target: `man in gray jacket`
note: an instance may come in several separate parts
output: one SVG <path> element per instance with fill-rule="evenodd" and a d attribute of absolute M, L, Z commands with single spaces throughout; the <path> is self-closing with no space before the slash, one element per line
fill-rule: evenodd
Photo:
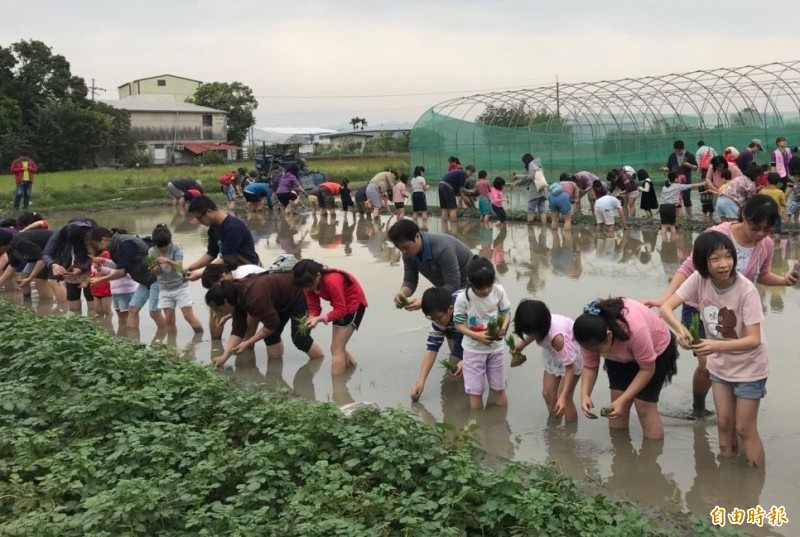
<path fill-rule="evenodd" d="M 435 286 L 443 288 L 452 293 L 467 286 L 467 267 L 474 257 L 469 248 L 456 238 L 448 235 L 423 232 L 411 219 L 404 219 L 395 223 L 388 231 L 388 238 L 401 252 L 403 256 L 404 274 L 403 281 L 399 294 L 409 297 L 416 291 L 420 273 Z M 421 309 L 421 298 L 408 301 L 404 308 L 411 311 Z M 404 306 L 396 297 L 395 302 L 398 307 Z"/>

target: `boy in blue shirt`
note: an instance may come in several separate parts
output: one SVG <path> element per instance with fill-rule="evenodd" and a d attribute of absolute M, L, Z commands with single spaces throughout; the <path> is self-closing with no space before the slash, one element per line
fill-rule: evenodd
<path fill-rule="evenodd" d="M 431 320 L 431 328 L 427 338 L 426 350 L 424 354 L 418 379 L 410 393 L 411 397 L 414 402 L 418 401 L 424 389 L 427 378 L 435 362 L 439 350 L 446 338 L 451 352 L 451 364 L 453 361 L 456 369 L 453 375 L 461 376 L 461 362 L 463 355 L 462 340 L 464 336 L 455 330 L 453 322 L 453 314 L 455 297 L 464 290 L 452 294 L 447 290 L 441 287 L 434 287 L 426 290 L 423 294 L 421 301 L 421 308 L 427 319 Z"/>

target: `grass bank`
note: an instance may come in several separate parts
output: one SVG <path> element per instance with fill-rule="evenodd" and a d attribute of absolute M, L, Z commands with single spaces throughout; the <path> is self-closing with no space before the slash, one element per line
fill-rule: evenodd
<path fill-rule="evenodd" d="M 224 172 L 241 166 L 251 170 L 254 166 L 253 160 L 210 166 L 180 166 L 122 169 L 102 168 L 37 174 L 33 188 L 32 209 L 43 212 L 51 212 L 55 210 L 84 209 L 97 210 L 170 203 L 170 197 L 165 188 L 167 182 L 176 177 L 192 177 L 201 181 L 211 194 L 218 194 L 218 177 Z M 388 167 L 394 167 L 403 171 L 408 169 L 408 155 L 395 155 L 342 158 L 316 158 L 308 160 L 309 168 L 325 173 L 329 178 L 339 181 L 346 177 L 355 182 L 366 182 L 376 173 Z M 13 175 L 0 175 L 0 216 L 10 213 L 13 207 L 14 187 Z"/>
<path fill-rule="evenodd" d="M 175 536 L 232 535 L 317 536 L 472 535 L 627 536 L 712 535 L 716 532 L 700 519 L 677 514 L 655 521 L 645 517 L 632 506 L 582 492 L 575 482 L 550 468 L 510 464 L 495 472 L 479 465 L 470 436 L 441 426 L 431 429 L 403 409 L 363 411 L 347 418 L 332 404 L 317 404 L 258 389 L 237 389 L 213 370 L 183 358 L 166 347 L 149 347 L 109 335 L 81 317 L 37 318 L 30 311 L 0 302 L 0 534 L 12 536 L 153 535 Z"/>

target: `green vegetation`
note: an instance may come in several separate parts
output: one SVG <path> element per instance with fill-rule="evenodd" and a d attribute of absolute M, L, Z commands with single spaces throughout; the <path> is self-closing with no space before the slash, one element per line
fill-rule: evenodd
<path fill-rule="evenodd" d="M 218 178 L 222 173 L 239 167 L 254 168 L 254 162 L 230 162 L 218 165 L 198 166 L 144 167 L 128 169 L 101 168 L 37 174 L 33 188 L 32 207 L 38 211 L 47 211 L 76 208 L 85 209 L 105 209 L 119 207 L 134 207 L 141 204 L 170 204 L 171 197 L 166 190 L 166 182 L 177 177 L 192 177 L 201 181 L 206 192 L 219 202 L 223 201 L 218 185 Z M 354 186 L 369 180 L 378 172 L 392 166 L 403 172 L 408 170 L 408 156 L 404 154 L 389 156 L 354 158 L 308 159 L 308 167 L 325 173 L 331 180 L 338 181 L 348 177 Z M 12 202 L 14 191 L 14 180 L 10 175 L 0 175 L 0 199 L 5 200 L 3 204 Z"/>
<path fill-rule="evenodd" d="M 71 74 L 70 64 L 64 56 L 54 53 L 44 42 L 33 40 L 23 40 L 5 47 L 0 44 L 0 169 L 7 170 L 11 161 L 23 153 L 33 157 L 41 170 L 76 169 L 92 165 L 100 159 L 112 159 L 122 163 L 129 162 L 137 150 L 130 126 L 130 117 L 128 113 L 90 99 L 85 79 Z"/>
<path fill-rule="evenodd" d="M 197 89 L 192 98 L 187 100 L 198 105 L 227 111 L 228 141 L 239 147 L 243 144 L 247 136 L 247 131 L 255 124 L 254 111 L 258 105 L 258 101 L 254 96 L 251 88 L 240 82 L 211 82 L 201 84 Z"/>
<path fill-rule="evenodd" d="M 298 536 L 463 535 L 577 535 L 632 536 L 673 535 L 630 507 L 579 490 L 575 482 L 550 467 L 533 468 L 513 463 L 494 473 L 476 463 L 470 435 L 439 426 L 431 429 L 402 409 L 358 412 L 348 419 L 332 404 L 316 404 L 257 389 L 237 389 L 212 369 L 182 358 L 166 347 L 149 347 L 107 334 L 82 317 L 37 318 L 29 311 L 0 301 L 0 534 L 11 536 L 153 535 L 174 536 L 250 535 Z M 696 518 L 683 531 L 713 531 Z"/>

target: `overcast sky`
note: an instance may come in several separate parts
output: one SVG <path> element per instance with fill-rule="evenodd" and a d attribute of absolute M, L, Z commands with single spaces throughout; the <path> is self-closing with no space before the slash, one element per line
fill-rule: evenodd
<path fill-rule="evenodd" d="M 574 82 L 630 77 L 800 59 L 795 25 L 800 19 L 800 0 L 752 1 L 621 0 L 563 1 L 522 0 L 476 1 L 293 0 L 286 2 L 238 0 L 137 0 L 128 2 L 77 0 L 28 0 L 19 16 L 6 6 L 0 44 L 5 46 L 22 39 L 39 39 L 70 61 L 74 73 L 108 90 L 101 98 L 117 98 L 117 86 L 132 80 L 167 73 L 205 81 L 240 81 L 252 88 L 259 101 L 257 126 L 344 126 L 356 115 L 367 119 L 371 127 L 385 123 L 412 122 L 437 102 L 482 91 L 552 84 L 556 80 Z"/>

